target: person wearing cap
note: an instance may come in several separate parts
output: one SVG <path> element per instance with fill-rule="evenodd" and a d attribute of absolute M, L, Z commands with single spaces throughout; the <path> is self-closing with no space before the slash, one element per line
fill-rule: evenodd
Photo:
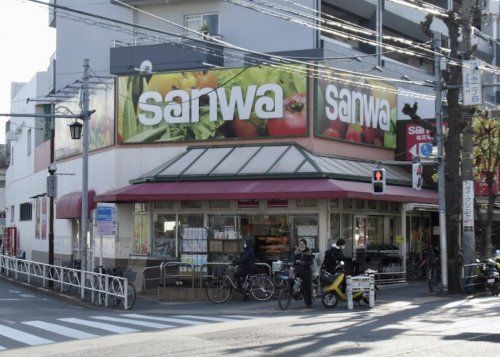
<path fill-rule="evenodd" d="M 242 284 L 245 280 L 248 275 L 253 273 L 255 265 L 255 251 L 253 247 L 253 242 L 247 239 L 244 244 L 242 253 L 239 259 L 236 260 L 232 263 L 239 266 L 239 270 L 235 273 L 234 277 L 236 281 L 238 290 L 242 292 Z"/>
<path fill-rule="evenodd" d="M 345 261 L 346 259 L 342 252 L 345 247 L 345 239 L 338 239 L 325 253 L 325 257 L 322 264 L 321 269 L 326 271 L 331 274 L 335 274 L 335 269 L 337 265 L 340 261 Z"/>

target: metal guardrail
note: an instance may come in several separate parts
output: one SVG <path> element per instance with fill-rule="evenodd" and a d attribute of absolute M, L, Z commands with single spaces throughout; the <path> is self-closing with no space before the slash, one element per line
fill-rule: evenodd
<path fill-rule="evenodd" d="M 92 303 L 104 304 L 107 308 L 109 297 L 114 297 L 118 299 L 123 299 L 123 306 L 127 310 L 128 302 L 128 280 L 124 277 L 115 276 L 103 273 L 79 270 L 68 267 L 59 266 L 21 259 L 12 256 L 0 255 L 0 273 L 10 277 L 12 273 L 17 281 L 22 276 L 26 277 L 27 283 L 32 284 L 37 279 L 42 282 L 42 287 L 47 287 L 49 281 L 53 282 L 55 287 L 62 292 L 67 292 L 73 287 L 80 289 L 80 296 L 83 301 L 86 296 L 86 292 L 90 294 Z"/>
<path fill-rule="evenodd" d="M 143 270 L 143 275 L 144 279 L 143 286 L 143 290 L 146 290 L 147 282 L 152 281 L 159 280 L 164 286 L 166 283 L 166 279 L 171 278 L 181 279 L 190 277 L 192 282 L 192 288 L 196 287 L 195 286 L 195 278 L 196 266 L 188 263 L 182 262 L 162 262 L 159 266 L 147 267 Z M 181 267 L 185 267 L 191 271 L 183 273 L 178 269 L 179 274 L 172 274 L 166 271 L 170 267 L 175 267 L 179 268 Z M 159 270 L 159 276 L 151 278 L 146 278 L 146 272 L 147 272 L 153 270 Z"/>
<path fill-rule="evenodd" d="M 480 262 L 478 263 L 465 264 L 461 266 L 461 278 L 462 288 L 465 290 L 466 287 L 476 286 L 480 285 L 484 285 L 484 282 L 478 281 L 479 274 L 477 273 L 478 269 L 479 268 L 485 264 Z M 467 274 L 466 270 L 468 270 Z"/>
<path fill-rule="evenodd" d="M 401 271 L 397 272 L 386 272 L 378 273 L 378 272 L 374 274 L 375 278 L 375 283 L 378 285 L 385 285 L 401 283 L 405 283 L 407 282 L 406 275 L 406 271 Z"/>

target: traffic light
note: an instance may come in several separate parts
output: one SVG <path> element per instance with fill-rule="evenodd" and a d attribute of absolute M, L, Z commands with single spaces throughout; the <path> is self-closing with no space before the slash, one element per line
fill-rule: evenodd
<path fill-rule="evenodd" d="M 372 178 L 373 194 L 384 194 L 385 190 L 386 182 L 386 176 L 385 169 L 383 168 L 376 168 L 372 170 Z"/>
<path fill-rule="evenodd" d="M 422 176 L 423 170 L 423 166 L 420 162 L 416 162 L 412 164 L 412 185 L 413 189 L 420 190 L 422 189 L 423 180 Z"/>

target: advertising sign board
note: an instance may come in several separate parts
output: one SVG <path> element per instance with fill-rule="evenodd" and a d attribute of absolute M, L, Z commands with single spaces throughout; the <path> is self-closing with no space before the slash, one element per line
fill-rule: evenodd
<path fill-rule="evenodd" d="M 348 141 L 394 149 L 396 144 L 397 95 L 389 90 L 395 91 L 397 87 L 381 82 L 355 77 L 343 77 L 337 81 L 333 79 L 321 79 L 317 81 L 315 128 L 316 136 L 329 139 Z"/>
<path fill-rule="evenodd" d="M 103 204 L 99 203 L 97 206 L 97 212 L 96 227 L 97 229 L 96 234 L 101 236 L 104 235 L 116 235 L 117 229 L 116 210 L 116 206 L 113 204 Z"/>
<path fill-rule="evenodd" d="M 406 161 L 412 161 L 413 157 L 418 156 L 429 157 L 432 153 L 432 147 L 433 137 L 430 131 L 416 124 L 406 124 Z M 444 123 L 444 128 L 447 128 L 447 123 Z"/>
<path fill-rule="evenodd" d="M 293 72 L 272 67 L 248 67 L 202 71 L 125 76 L 119 77 L 118 82 L 118 143 L 153 143 L 191 141 L 277 137 L 294 137 L 307 135 L 307 82 L 306 77 Z"/>
<path fill-rule="evenodd" d="M 115 108 L 114 101 L 114 81 L 106 81 L 106 82 L 92 84 L 89 97 L 89 104 L 90 110 L 95 110 L 90 119 L 89 124 L 89 150 L 91 151 L 113 145 L 115 128 L 114 121 Z M 82 153 L 82 140 L 75 140 L 71 138 L 69 126 L 73 121 L 69 119 L 59 119 L 55 121 L 55 153 L 56 159 L 60 159 Z M 79 114 L 81 112 L 79 94 L 57 104 L 56 109 L 57 113 Z"/>

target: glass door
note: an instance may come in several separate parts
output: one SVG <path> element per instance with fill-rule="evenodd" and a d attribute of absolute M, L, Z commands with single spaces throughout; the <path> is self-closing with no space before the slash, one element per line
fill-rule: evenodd
<path fill-rule="evenodd" d="M 354 219 L 354 246 L 355 250 L 362 249 L 366 249 L 368 242 L 367 221 L 367 217 L 365 216 L 355 216 Z"/>

